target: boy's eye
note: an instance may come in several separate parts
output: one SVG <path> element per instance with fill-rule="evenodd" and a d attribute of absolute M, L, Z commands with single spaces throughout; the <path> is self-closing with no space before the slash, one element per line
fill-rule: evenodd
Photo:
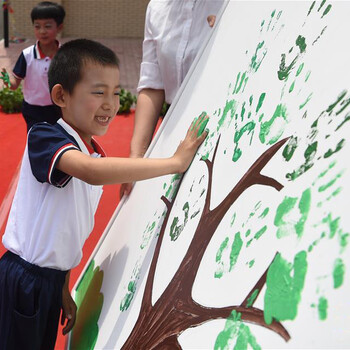
<path fill-rule="evenodd" d="M 99 95 L 103 95 L 103 92 L 101 91 L 92 91 L 92 94 Z"/>
<path fill-rule="evenodd" d="M 119 96 L 120 95 L 120 91 L 116 91 L 118 92 L 115 92 L 115 95 Z"/>

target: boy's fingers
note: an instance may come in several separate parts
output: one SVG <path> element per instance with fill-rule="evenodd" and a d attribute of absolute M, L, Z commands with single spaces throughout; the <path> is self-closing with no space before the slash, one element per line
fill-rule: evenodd
<path fill-rule="evenodd" d="M 72 329 L 75 323 L 75 317 L 74 317 L 70 314 L 68 314 L 67 317 L 68 320 L 66 325 L 63 329 L 63 331 L 62 329 L 63 335 L 64 335 L 70 332 Z"/>
<path fill-rule="evenodd" d="M 62 309 L 61 320 L 61 324 L 63 327 L 65 320 L 66 316 L 65 318 L 65 313 Z"/>

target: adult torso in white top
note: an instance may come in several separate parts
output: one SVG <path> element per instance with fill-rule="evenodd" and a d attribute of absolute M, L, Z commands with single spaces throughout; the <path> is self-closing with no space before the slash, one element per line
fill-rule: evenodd
<path fill-rule="evenodd" d="M 146 14 L 144 39 L 143 46 L 143 59 L 141 64 L 140 79 L 138 87 L 138 92 L 145 88 L 160 89 L 164 89 L 166 102 L 171 103 L 190 68 L 200 48 L 211 29 L 208 24 L 207 19 L 208 15 L 217 15 L 225 0 L 151 0 L 148 6 Z"/>

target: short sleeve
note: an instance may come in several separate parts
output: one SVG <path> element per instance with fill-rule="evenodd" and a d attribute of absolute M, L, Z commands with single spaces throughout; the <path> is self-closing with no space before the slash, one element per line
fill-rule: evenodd
<path fill-rule="evenodd" d="M 42 183 L 47 182 L 57 187 L 64 187 L 72 177 L 69 175 L 64 173 L 56 168 L 58 161 L 65 152 L 72 149 L 79 150 L 79 148 L 73 137 L 68 136 L 59 125 L 51 125 L 47 123 L 36 123 L 30 130 L 28 134 L 28 154 L 32 172 L 35 178 Z"/>
<path fill-rule="evenodd" d="M 26 74 L 27 63 L 25 58 L 23 52 L 22 52 L 17 61 L 13 70 L 14 75 L 18 78 L 22 79 L 25 78 Z"/>
<path fill-rule="evenodd" d="M 157 52 L 157 44 L 152 31 L 152 25 L 151 20 L 152 16 L 151 11 L 151 7 L 152 3 L 150 3 L 147 8 L 145 21 L 145 25 L 143 45 L 143 56 L 140 71 L 140 78 L 137 90 L 139 92 L 143 89 L 147 88 L 158 89 L 164 89 L 164 86 L 159 65 L 158 61 Z"/>

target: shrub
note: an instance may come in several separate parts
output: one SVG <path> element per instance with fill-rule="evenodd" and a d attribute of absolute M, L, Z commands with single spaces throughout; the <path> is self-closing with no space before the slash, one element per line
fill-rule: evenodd
<path fill-rule="evenodd" d="M 122 88 L 120 92 L 120 107 L 118 113 L 129 113 L 130 111 L 131 106 L 135 103 L 136 103 L 136 96 L 131 93 L 131 92 L 126 90 Z"/>
<path fill-rule="evenodd" d="M 19 86 L 16 90 L 12 90 L 6 87 L 1 90 L 0 91 L 0 105 L 2 109 L 5 113 L 17 113 L 21 111 L 23 96 L 21 86 Z"/>

